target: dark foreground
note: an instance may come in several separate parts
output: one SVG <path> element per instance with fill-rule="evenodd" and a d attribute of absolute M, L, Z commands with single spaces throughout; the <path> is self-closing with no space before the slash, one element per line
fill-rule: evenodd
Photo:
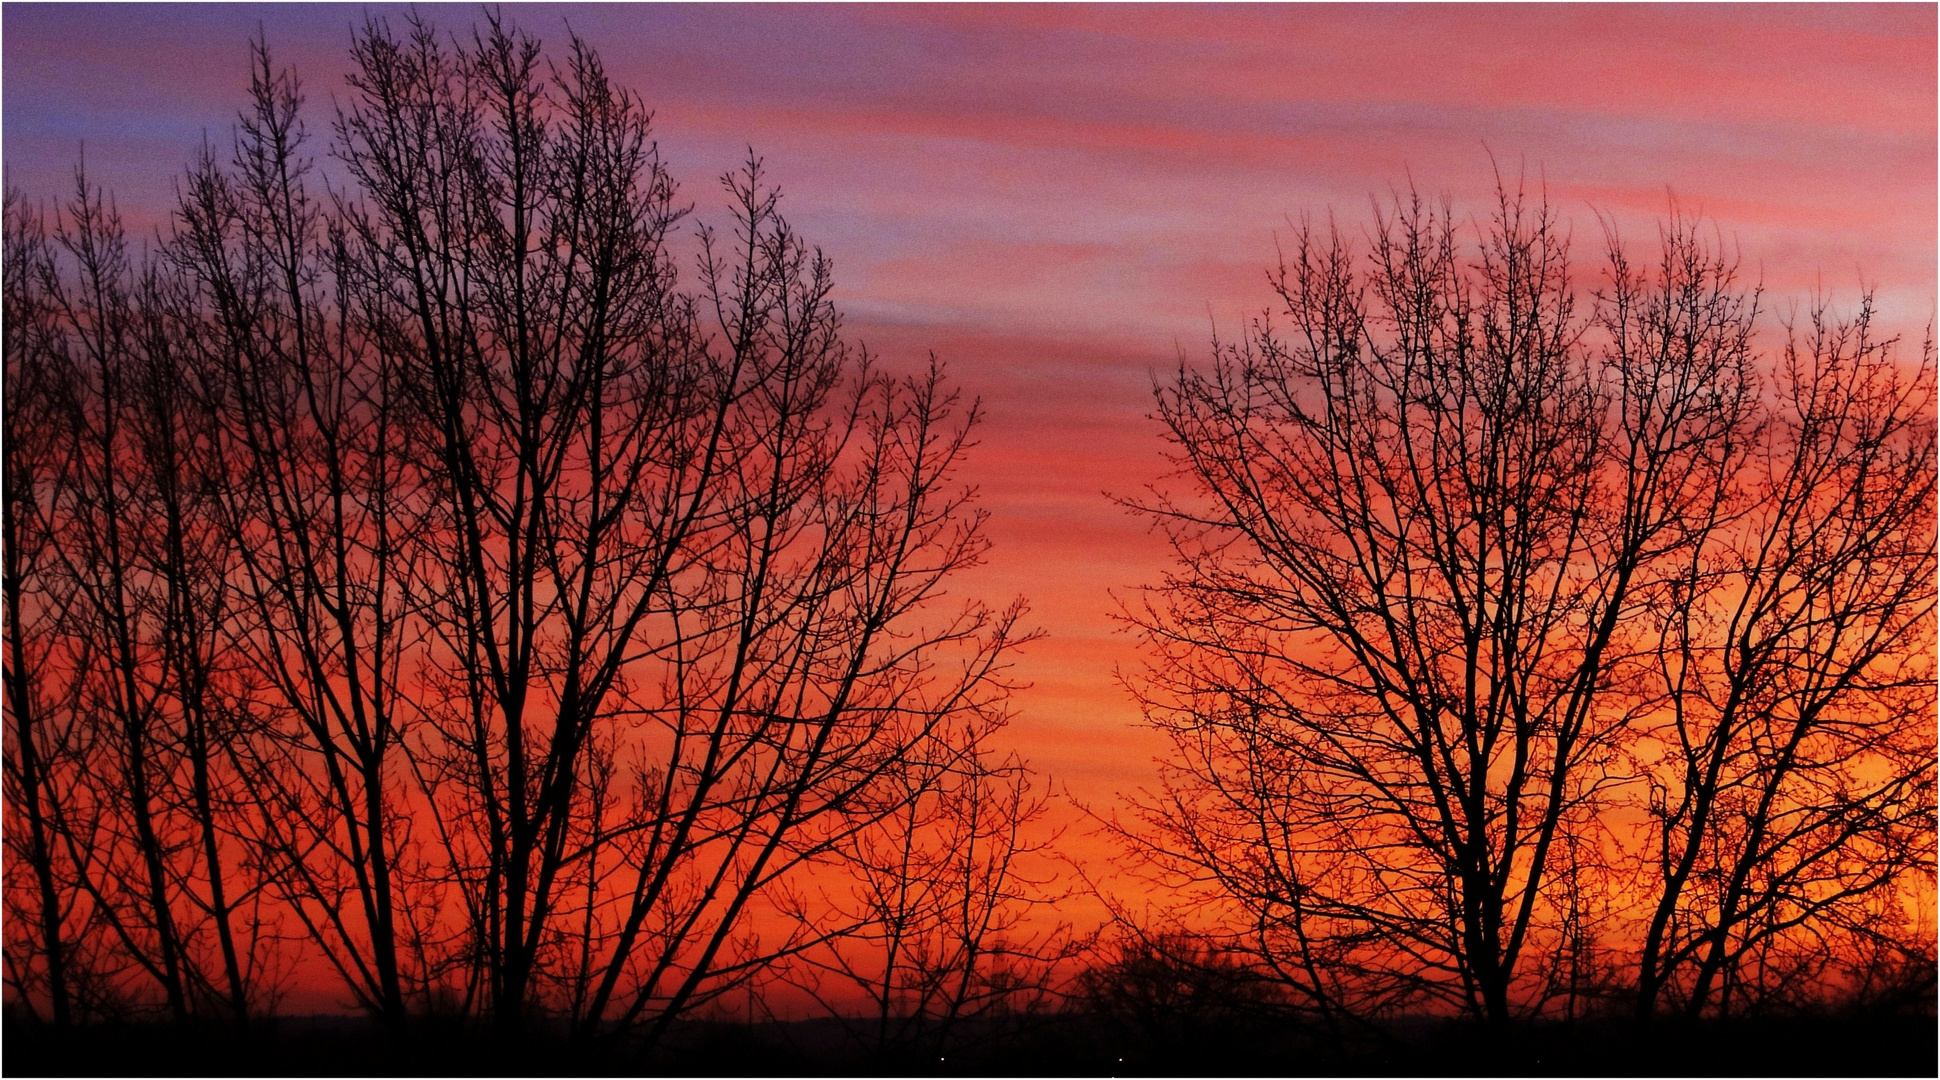
<path fill-rule="evenodd" d="M 185 1030 L 161 1025 L 104 1025 L 63 1034 L 7 1018 L 0 1068 L 7 1077 L 50 1075 L 166 1076 L 359 1075 L 502 1076 L 591 1075 L 917 1075 L 1423 1075 L 1934 1076 L 1940 1067 L 1935 1017 L 1898 1013 L 1801 1016 L 1660 1027 L 1640 1037 L 1623 1024 L 1590 1022 L 1530 1026 L 1497 1040 L 1457 1024 L 1422 1023 L 1411 1032 L 1360 1039 L 1350 1049 L 1272 1030 L 1132 1032 L 1078 1013 L 1045 1017 L 940 1057 L 924 1053 L 867 1054 L 833 1021 L 757 1024 L 690 1022 L 651 1055 L 620 1046 L 589 1053 L 534 1034 L 514 1047 L 488 1033 L 451 1026 L 424 1025 L 403 1040 L 393 1039 L 354 1019 L 323 1017 L 263 1021 L 245 1034 L 226 1029 Z"/>

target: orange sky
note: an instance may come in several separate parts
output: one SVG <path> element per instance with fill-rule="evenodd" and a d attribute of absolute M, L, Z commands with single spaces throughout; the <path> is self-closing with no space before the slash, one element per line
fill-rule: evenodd
<path fill-rule="evenodd" d="M 568 20 L 655 111 L 662 151 L 704 220 L 722 219 L 710 177 L 734 165 L 750 143 L 764 154 L 796 226 L 833 256 L 852 334 L 898 365 L 935 350 L 990 412 L 973 470 L 992 516 L 993 558 L 965 587 L 997 602 L 1022 593 L 1050 636 L 1027 654 L 1013 740 L 1041 769 L 1099 807 L 1149 778 L 1155 746 L 1112 673 L 1139 660 L 1107 616 L 1111 591 L 1156 579 L 1160 546 L 1101 493 L 1136 491 L 1159 471 L 1157 428 L 1145 418 L 1151 379 L 1267 301 L 1263 270 L 1289 215 L 1332 209 L 1358 225 L 1371 194 L 1406 180 L 1478 208 L 1495 161 L 1541 176 L 1578 231 L 1578 265 L 1594 266 L 1595 209 L 1613 215 L 1628 237 L 1648 239 L 1669 192 L 1721 224 L 1782 308 L 1819 283 L 1848 299 L 1862 280 L 1877 285 L 1887 322 L 1917 334 L 1934 312 L 1936 248 L 1936 10 L 1934 6 L 1362 7 L 526 7 L 505 8 L 526 29 L 555 40 Z M 79 146 L 132 220 L 153 227 L 205 132 L 223 142 L 246 85 L 246 40 L 260 23 L 282 60 L 296 62 L 312 90 L 312 132 L 324 134 L 357 6 L 111 6 L 7 4 L 4 10 L 4 154 L 10 181 L 39 197 L 59 192 Z M 474 8 L 431 8 L 448 29 L 464 26 Z"/>

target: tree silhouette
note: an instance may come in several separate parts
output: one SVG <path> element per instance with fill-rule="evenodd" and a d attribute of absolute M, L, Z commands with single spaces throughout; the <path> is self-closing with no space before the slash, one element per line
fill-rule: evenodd
<path fill-rule="evenodd" d="M 208 151 L 189 171 L 168 256 L 188 291 L 185 341 L 205 372 L 217 446 L 209 470 L 224 547 L 236 560 L 225 580 L 240 614 L 226 645 L 239 668 L 235 692 L 254 728 L 235 750 L 251 795 L 236 823 L 273 889 L 356 1000 L 397 1028 L 405 1018 L 408 976 L 401 954 L 403 823 L 409 816 L 400 743 L 407 649 L 422 631 L 412 622 L 404 595 L 404 539 L 419 527 L 398 441 L 398 372 L 369 343 L 368 330 L 355 316 L 347 234 L 310 192 L 299 83 L 258 44 L 252 49 L 251 109 L 242 116 L 227 167 Z"/>
<path fill-rule="evenodd" d="M 9 808 L 7 879 L 9 906 L 14 913 L 31 911 L 36 937 L 30 942 L 15 933 L 7 940 L 8 986 L 31 1008 L 43 985 L 53 1023 L 65 1029 L 73 1019 L 67 919 L 71 891 L 57 867 L 61 790 L 76 735 L 67 701 L 72 682 L 55 675 L 53 655 L 61 615 L 67 601 L 65 583 L 55 572 L 49 502 L 54 498 L 63 464 L 51 436 L 58 429 L 51 409 L 59 391 L 52 339 L 59 335 L 44 289 L 54 267 L 42 220 L 9 188 L 5 194 L 5 274 L 4 278 L 5 398 L 4 588 L 6 611 L 6 801 Z"/>
<path fill-rule="evenodd" d="M 1301 229 L 1293 255 L 1272 277 L 1283 310 L 1157 392 L 1177 473 L 1139 507 L 1166 530 L 1178 567 L 1130 613 L 1153 657 L 1136 690 L 1175 748 L 1164 787 L 1143 805 L 1147 848 L 1182 881 L 1204 885 L 1236 907 L 1260 957 L 1311 1007 L 1369 1013 L 1448 1001 L 1498 1027 L 1552 995 L 1530 982 L 1539 938 L 1580 952 L 1584 893 L 1618 890 L 1595 834 L 1645 788 L 1667 853 L 1644 887 L 1661 898 L 1644 952 L 1644 1013 L 1670 969 L 1692 963 L 1691 1008 L 1701 1008 L 1710 980 L 1773 935 L 1823 933 L 1837 908 L 1930 865 L 1932 702 L 1905 693 L 1931 679 L 1932 547 L 1931 351 L 1908 382 L 1859 325 L 1790 349 L 1767 402 L 1752 331 L 1758 302 L 1686 221 L 1667 227 L 1656 273 L 1635 272 L 1612 234 L 1607 283 L 1582 314 L 1561 226 L 1547 204 L 1505 187 L 1472 239 L 1447 211 L 1406 193 L 1378 218 L 1364 256 L 1337 230 Z M 1725 895 L 1683 884 L 1702 861 Z M 1707 825 L 1721 786 L 1733 792 L 1724 820 Z"/>
<path fill-rule="evenodd" d="M 351 97 L 337 109 L 326 166 L 311 158 L 300 82 L 255 45 L 250 100 L 227 156 L 208 150 L 185 174 L 177 216 L 155 255 L 136 262 L 112 205 L 84 183 L 48 231 L 10 194 L 7 212 L 9 808 L 25 817 L 28 858 L 9 862 L 9 896 L 33 899 L 37 940 L 9 939 L 10 984 L 70 1018 L 77 906 L 114 933 L 92 976 L 130 965 L 116 992 L 137 1009 L 158 998 L 178 1021 L 219 1009 L 238 1022 L 268 1003 L 293 965 L 322 965 L 361 1008 L 399 1032 L 417 1015 L 456 1009 L 516 1034 L 534 1014 L 563 1020 L 578 1039 L 663 1035 L 671 1022 L 829 936 L 773 919 L 803 874 L 845 861 L 857 836 L 902 812 L 904 763 L 927 747 L 975 745 L 1002 724 L 1021 609 L 946 598 L 947 585 L 986 550 L 973 493 L 954 479 L 979 417 L 939 368 L 893 376 L 843 335 L 828 261 L 787 226 L 757 158 L 723 182 L 736 214 L 732 234 L 699 231 L 698 287 L 684 288 L 672 240 L 685 214 L 650 136 L 648 113 L 576 38 L 559 62 L 493 15 L 466 42 L 372 19 L 353 35 Z"/>
<path fill-rule="evenodd" d="M 1636 1009 L 1647 1020 L 1668 990 L 1693 1017 L 1738 996 L 1755 1005 L 1768 995 L 1795 996 L 1820 982 L 1829 961 L 1905 935 L 1890 907 L 1893 883 L 1933 866 L 1934 797 L 1932 616 L 1934 611 L 1932 345 L 1917 370 L 1902 371 L 1872 331 L 1870 298 L 1851 323 L 1833 323 L 1822 310 L 1789 337 L 1777 371 L 1767 439 L 1744 465 L 1740 517 L 1686 565 L 1683 585 L 1659 616 L 1655 664 L 1664 720 L 1644 730 L 1663 751 L 1648 780 L 1656 897 L 1643 940 Z"/>
<path fill-rule="evenodd" d="M 1059 1002 L 1064 964 L 1088 944 L 1063 921 L 1044 926 L 1045 910 L 1066 895 L 1053 890 L 1057 872 L 1045 863 L 1060 834 L 1036 829 L 1051 805 L 1019 758 L 999 758 L 985 745 L 990 727 L 928 742 L 899 763 L 878 824 L 851 837 L 844 849 L 845 873 L 795 905 L 802 922 L 827 927 L 826 941 L 786 973 L 836 1014 L 858 1012 L 848 1031 L 857 1044 L 880 1061 L 928 1059 L 1013 1034 L 1006 1025 L 1046 1013 Z M 865 994 L 867 1010 L 843 1010 L 843 995 Z"/>
<path fill-rule="evenodd" d="M 1155 389 L 1173 473 L 1132 505 L 1168 538 L 1174 567 L 1122 611 L 1150 661 L 1126 682 L 1170 746 L 1158 786 L 1111 826 L 1178 909 L 1160 933 L 1121 914 L 1115 951 L 1069 924 L 1050 787 L 1002 743 L 1026 612 L 953 592 L 989 550 L 975 489 L 961 480 L 983 413 L 937 363 L 894 371 L 851 339 L 836 306 L 832 263 L 791 227 L 758 155 L 721 179 L 722 227 L 697 226 L 655 143 L 651 113 L 577 36 L 553 52 L 494 12 L 456 36 L 416 15 L 354 27 L 346 92 L 314 135 L 302 82 L 258 40 L 233 137 L 187 163 L 171 218 L 145 243 L 86 174 L 46 207 L 7 188 L 4 218 L 4 950 L 8 1011 L 62 1028 L 123 1019 L 259 1037 L 293 987 L 330 989 L 400 1052 L 452 1025 L 490 1047 L 676 1053 L 688 1021 L 808 999 L 877 1067 L 1091 1032 L 1148 1059 L 1371 1046 L 1387 1020 L 1463 1016 L 1495 1057 L 1528 1019 L 1710 1020 L 1845 1001 L 1876 1012 L 1932 1000 L 1935 800 L 1935 345 L 1905 358 L 1865 297 L 1849 319 L 1820 299 L 1770 337 L 1761 296 L 1713 234 L 1673 215 L 1646 263 L 1609 226 L 1594 282 L 1572 266 L 1568 230 L 1542 194 L 1503 184 L 1480 222 L 1407 191 L 1378 206 L 1365 240 L 1306 222 L 1270 279 L 1279 305 Z"/>

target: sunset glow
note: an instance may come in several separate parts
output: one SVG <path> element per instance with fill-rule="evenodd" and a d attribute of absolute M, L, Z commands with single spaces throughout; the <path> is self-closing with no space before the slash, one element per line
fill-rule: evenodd
<path fill-rule="evenodd" d="M 973 466 L 997 543 L 975 586 L 987 596 L 1024 595 L 1049 637 L 1026 654 L 1014 738 L 1036 765 L 1094 804 L 1144 781 L 1152 748 L 1110 672 L 1137 659 L 1109 618 L 1112 591 L 1151 581 L 1164 558 L 1141 525 L 1104 496 L 1135 493 L 1159 471 L 1149 413 L 1151 380 L 1266 304 L 1264 272 L 1291 215 L 1336 213 L 1349 220 L 1406 178 L 1473 211 L 1489 191 L 1492 165 L 1540 178 L 1575 225 L 1587 265 L 1599 244 L 1593 213 L 1613 216 L 1628 237 L 1647 239 L 1669 202 L 1716 220 L 1781 304 L 1821 286 L 1839 298 L 1876 283 L 1891 322 L 1916 334 L 1932 314 L 1935 279 L 1935 12 L 1924 6 L 1391 7 L 506 7 L 507 13 L 544 38 L 572 29 L 599 47 L 616 78 L 651 107 L 662 152 L 703 222 L 720 217 L 715 177 L 752 148 L 763 155 L 799 228 L 836 260 L 838 298 L 854 336 L 899 365 L 934 351 L 990 414 Z M 357 7 L 127 7 L 9 5 L 5 49 L 5 149 L 11 181 L 32 192 L 60 188 L 81 149 L 134 222 L 159 220 L 179 170 L 205 136 L 222 139 L 242 101 L 246 39 L 260 24 L 274 50 L 308 79 L 320 132 Z"/>
<path fill-rule="evenodd" d="M 1125 507 L 1166 483 L 1166 436 L 1154 392 L 1247 335 L 1251 322 L 1278 303 L 1267 271 L 1291 251 L 1303 223 L 1337 226 L 1365 252 L 1372 206 L 1412 186 L 1484 232 L 1499 183 L 1543 195 L 1567 228 L 1579 315 L 1602 288 L 1606 236 L 1621 237 L 1651 266 L 1668 216 L 1695 219 L 1740 260 L 1741 284 L 1761 288 L 1760 344 L 1769 351 L 1816 299 L 1850 317 L 1867 291 L 1909 365 L 1934 322 L 1940 275 L 1940 21 L 1932 4 L 670 5 L 510 4 L 503 15 L 558 57 L 573 34 L 597 50 L 614 85 L 638 94 L 687 217 L 672 243 L 684 286 L 694 281 L 697 225 L 734 235 L 723 177 L 757 154 L 793 229 L 830 259 L 843 333 L 901 376 L 921 372 L 932 354 L 984 415 L 957 478 L 976 486 L 991 546 L 981 565 L 948 580 L 948 600 L 1026 601 L 1025 628 L 1044 631 L 1015 656 L 1009 724 L 997 740 L 1049 780 L 1065 855 L 1125 905 L 1164 911 L 1169 897 L 1119 870 L 1120 850 L 1101 826 L 1159 784 L 1168 741 L 1144 721 L 1129 682 L 1149 659 L 1124 607 L 1177 563 L 1154 524 Z M 412 8 L 396 4 L 7 4 L 3 16 L 6 183 L 38 206 L 69 197 L 77 162 L 114 199 L 137 249 L 169 235 L 188 167 L 208 145 L 224 162 L 248 98 L 252 36 L 303 79 L 315 188 L 345 184 L 344 162 L 329 157 L 335 116 L 354 99 L 347 48 L 367 15 L 401 24 Z M 296 1001 L 342 1003 L 324 964 L 311 959 Z M 418 10 L 468 44 L 474 7 L 438 5 Z M 1107 905 L 1073 898 L 1060 917 L 1102 923 Z"/>

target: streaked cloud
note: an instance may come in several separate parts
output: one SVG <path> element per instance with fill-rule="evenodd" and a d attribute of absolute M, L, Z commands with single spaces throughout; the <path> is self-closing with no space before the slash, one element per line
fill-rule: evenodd
<path fill-rule="evenodd" d="M 1133 493 L 1162 469 L 1147 407 L 1151 377 L 1266 302 L 1263 269 L 1292 216 L 1309 211 L 1358 224 L 1370 198 L 1408 179 L 1478 209 L 1499 166 L 1540 180 L 1574 219 L 1580 242 L 1600 237 L 1592 211 L 1607 212 L 1629 238 L 1647 242 L 1670 199 L 1713 217 L 1781 301 L 1822 285 L 1849 297 L 1862 279 L 1876 284 L 1893 321 L 1915 332 L 1933 315 L 1936 254 L 1936 14 L 1932 5 L 1510 6 L 507 6 L 515 22 L 553 39 L 570 23 L 655 110 L 663 150 L 706 221 L 721 216 L 710 178 L 758 147 L 801 230 L 833 255 L 851 328 L 897 365 L 935 350 L 990 411 L 976 470 L 998 545 L 974 585 L 990 596 L 1028 595 L 1051 636 L 1026 660 L 1017 740 L 1041 765 L 1093 798 L 1142 781 L 1148 746 L 1127 731 L 1134 712 L 1111 672 L 1137 659 L 1106 617 L 1110 589 L 1149 579 L 1163 563 L 1157 542 L 1102 493 Z M 205 137 L 224 142 L 247 83 L 246 39 L 258 30 L 308 77 L 313 134 L 326 134 L 350 28 L 367 10 L 359 5 L 180 6 L 8 4 L 3 12 L 5 157 L 11 181 L 42 197 L 61 189 L 80 146 L 133 221 L 148 229 L 164 222 L 174 179 Z M 473 9 L 437 7 L 425 12 L 458 31 Z M 371 14 L 398 19 L 407 9 L 373 4 Z"/>

